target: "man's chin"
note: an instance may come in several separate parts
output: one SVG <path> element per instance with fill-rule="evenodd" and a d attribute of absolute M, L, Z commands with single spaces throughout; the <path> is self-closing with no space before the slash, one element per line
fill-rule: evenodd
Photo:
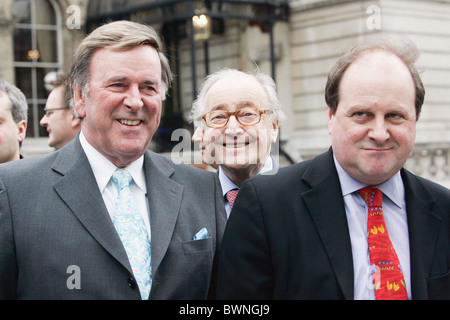
<path fill-rule="evenodd" d="M 204 149 L 206 154 L 210 154 L 212 161 L 220 165 L 226 166 L 230 168 L 238 169 L 242 169 L 252 165 L 256 165 L 260 162 L 257 152 L 257 148 L 247 146 L 247 147 L 234 148 L 226 147 L 217 147 L 212 150 L 208 148 Z"/>
<path fill-rule="evenodd" d="M 220 159 L 216 161 L 218 164 L 225 165 L 228 167 L 236 169 L 240 169 L 245 168 L 249 166 L 258 164 L 258 159 L 255 157 L 251 157 L 250 158 L 248 154 L 247 155 L 237 156 L 228 156 L 224 158 Z"/>

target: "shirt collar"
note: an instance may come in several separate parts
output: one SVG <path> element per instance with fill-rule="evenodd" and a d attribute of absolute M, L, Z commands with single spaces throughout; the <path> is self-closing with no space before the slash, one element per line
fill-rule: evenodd
<path fill-rule="evenodd" d="M 274 166 L 273 165 L 273 161 L 274 161 L 271 154 L 270 153 L 266 161 L 258 174 L 261 174 L 272 170 Z"/>
<path fill-rule="evenodd" d="M 89 143 L 86 139 L 82 131 L 81 131 L 79 136 L 82 147 L 87 157 L 90 164 L 95 177 L 99 188 L 102 194 L 108 184 L 111 180 L 111 177 L 117 168 L 114 164 L 105 157 L 91 145 Z M 143 164 L 144 156 L 142 156 L 136 160 L 129 165 L 125 169 L 130 173 L 133 178 L 133 180 L 139 188 L 146 192 L 146 188 L 145 177 L 143 168 Z"/>
<path fill-rule="evenodd" d="M 401 176 L 400 171 L 392 177 L 383 183 L 376 186 L 374 186 L 383 192 L 397 207 L 402 208 L 404 201 L 404 187 Z M 349 194 L 351 194 L 356 191 L 367 186 L 367 185 L 357 180 L 348 174 L 340 165 L 334 155 L 334 160 L 336 168 L 338 173 L 342 191 L 344 197 Z"/>
<path fill-rule="evenodd" d="M 235 189 L 241 189 L 233 182 L 232 182 L 224 172 L 221 167 L 220 165 L 218 169 L 218 174 L 224 197 L 228 191 Z M 266 172 L 267 172 L 273 169 L 273 160 L 271 155 L 270 154 L 267 160 L 264 164 L 260 171 L 256 174 L 260 174 Z"/>
<path fill-rule="evenodd" d="M 239 187 L 233 182 L 232 182 L 224 172 L 221 167 L 220 165 L 218 169 L 218 174 L 220 182 L 222 188 L 223 196 L 225 196 L 228 192 L 229 191 L 235 189 L 239 189 Z"/>

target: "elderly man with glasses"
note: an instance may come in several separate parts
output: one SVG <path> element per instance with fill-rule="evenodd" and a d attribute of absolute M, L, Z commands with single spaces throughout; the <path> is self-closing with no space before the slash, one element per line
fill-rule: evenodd
<path fill-rule="evenodd" d="M 247 179 L 258 174 L 265 173 L 278 168 L 278 164 L 271 155 L 271 144 L 277 141 L 279 122 L 283 115 L 273 79 L 261 72 L 247 73 L 232 69 L 224 69 L 208 76 L 202 85 L 197 99 L 194 103 L 191 115 L 193 119 L 201 122 L 192 139 L 201 146 L 203 160 L 205 163 L 218 165 L 218 175 L 221 183 L 227 214 L 229 216 L 238 191 L 243 182 Z"/>

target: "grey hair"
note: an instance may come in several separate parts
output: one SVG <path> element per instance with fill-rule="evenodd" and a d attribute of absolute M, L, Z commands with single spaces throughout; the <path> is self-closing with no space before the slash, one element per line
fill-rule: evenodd
<path fill-rule="evenodd" d="M 73 86 L 76 82 L 85 95 L 89 93 L 90 65 L 92 56 L 98 49 L 107 47 L 119 51 L 126 51 L 142 45 L 148 45 L 156 49 L 159 55 L 161 64 L 162 92 L 162 99 L 164 100 L 171 83 L 173 77 L 170 67 L 169 61 L 162 51 L 162 40 L 155 30 L 150 26 L 140 23 L 125 21 L 115 21 L 101 26 L 96 29 L 82 41 L 75 52 L 72 67 L 69 78 L 69 83 L 72 97 L 71 106 L 74 107 L 73 100 L 73 95 L 74 91 Z"/>
<path fill-rule="evenodd" d="M 0 79 L 0 94 L 6 95 L 10 101 L 11 105 L 11 109 L 13 120 L 17 123 L 23 120 L 27 122 L 28 118 L 28 107 L 27 102 L 25 96 L 20 89 L 8 82 Z"/>
<path fill-rule="evenodd" d="M 267 95 L 268 101 L 268 106 L 271 111 L 271 121 L 283 120 L 285 116 L 281 108 L 281 106 L 276 89 L 276 85 L 273 79 L 268 75 L 257 70 L 253 72 L 245 72 L 229 68 L 224 68 L 206 77 L 200 88 L 198 96 L 194 102 L 188 120 L 191 122 L 200 120 L 206 108 L 205 101 L 206 96 L 211 87 L 219 80 L 227 76 L 243 77 L 242 76 L 252 77 L 259 83 L 260 83 Z"/>

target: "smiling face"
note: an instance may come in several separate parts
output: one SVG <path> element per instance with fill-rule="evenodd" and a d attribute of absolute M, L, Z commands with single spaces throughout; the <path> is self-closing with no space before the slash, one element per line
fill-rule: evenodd
<path fill-rule="evenodd" d="M 217 129 L 206 127 L 203 136 L 203 142 L 207 156 L 211 156 L 217 164 L 221 165 L 225 172 L 240 170 L 250 171 L 256 174 L 264 164 L 270 152 L 271 143 L 276 141 L 278 130 L 278 121 L 272 122 L 270 114 L 262 114 L 260 123 L 250 126 L 245 126 L 239 123 L 235 116 L 230 116 L 228 123 L 225 127 Z M 233 112 L 243 108 L 256 108 L 260 110 L 268 110 L 267 95 L 262 86 L 257 80 L 250 76 L 226 76 L 214 84 L 209 90 L 206 96 L 205 101 L 206 108 L 204 114 L 210 111 L 217 110 L 222 110 Z"/>
<path fill-rule="evenodd" d="M 344 170 L 357 180 L 370 185 L 376 185 L 384 182 L 393 176 L 402 168 L 413 148 L 416 130 L 415 89 L 410 72 L 399 58 L 391 54 L 379 51 L 365 53 L 349 66 L 341 81 L 339 91 L 340 97 L 338 106 L 335 114 L 328 108 L 329 122 L 329 131 L 331 135 L 333 150 L 337 160 Z"/>
<path fill-rule="evenodd" d="M 90 67 L 90 74 L 89 91 L 86 96 L 78 86 L 74 84 L 74 101 L 77 112 L 83 118 L 81 128 L 89 143 L 118 167 L 125 167 L 143 155 L 160 123 L 162 99 L 161 65 L 158 53 L 153 47 L 145 45 L 125 51 L 115 51 L 108 48 L 103 48 L 96 51 L 92 57 Z"/>

